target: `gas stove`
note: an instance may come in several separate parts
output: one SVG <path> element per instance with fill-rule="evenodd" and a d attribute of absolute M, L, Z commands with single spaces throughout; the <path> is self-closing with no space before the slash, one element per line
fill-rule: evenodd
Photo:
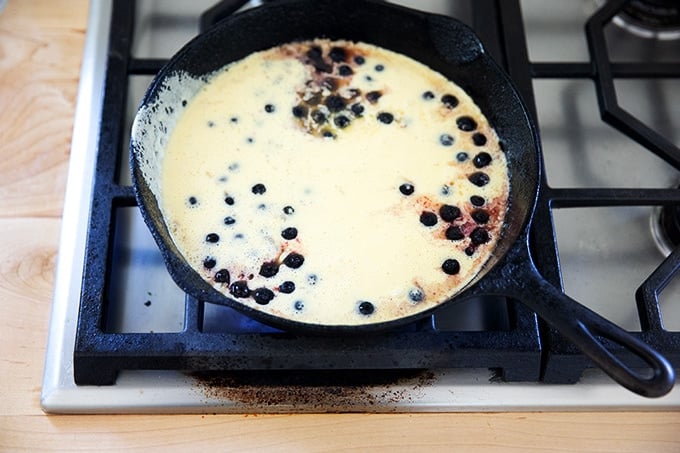
<path fill-rule="evenodd" d="M 554 410 L 637 410 L 680 409 L 680 389 L 654 400 L 637 396 L 611 381 L 574 347 L 523 305 L 507 297 L 480 297 L 441 308 L 428 319 L 383 335 L 346 339 L 293 335 L 262 325 L 226 307 L 202 303 L 185 295 L 169 278 L 159 252 L 137 210 L 127 165 L 130 124 L 145 90 L 163 63 L 194 35 L 237 10 L 257 6 L 262 2 L 199 0 L 194 1 L 104 0 L 91 3 L 78 99 L 42 393 L 43 410 L 56 413 L 227 412 L 395 412 Z M 660 34 L 654 20 L 645 21 L 630 7 L 641 2 L 505 0 L 462 1 L 394 1 L 394 3 L 456 17 L 473 27 L 494 59 L 508 72 L 537 121 L 542 141 L 545 179 L 532 232 L 532 254 L 541 273 L 575 299 L 648 342 L 680 368 L 680 279 L 673 277 L 680 265 L 680 212 L 678 126 L 680 122 L 680 45 L 671 22 Z M 613 343 L 610 348 L 625 360 L 626 352 Z"/>

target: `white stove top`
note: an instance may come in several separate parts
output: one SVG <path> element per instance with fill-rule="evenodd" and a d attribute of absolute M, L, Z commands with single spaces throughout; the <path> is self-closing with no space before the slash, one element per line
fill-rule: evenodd
<path fill-rule="evenodd" d="M 111 0 L 104 0 L 91 3 L 91 7 L 74 129 L 55 290 L 42 393 L 43 410 L 62 413 L 175 412 L 476 411 L 589 410 L 657 410 L 680 409 L 680 392 L 677 388 L 661 399 L 647 399 L 626 391 L 597 370 L 588 370 L 576 385 L 502 382 L 488 369 L 457 369 L 433 370 L 386 385 L 378 384 L 339 392 L 336 388 L 308 387 L 304 396 L 295 396 L 287 386 L 240 388 L 238 392 L 177 371 L 122 371 L 113 386 L 77 386 L 73 379 L 73 353 L 98 131 L 98 113 L 101 107 Z M 548 181 L 552 187 L 671 187 L 680 180 L 676 170 L 600 120 L 592 81 L 542 79 L 534 82 Z M 566 293 L 630 331 L 640 330 L 633 295 L 636 288 L 664 258 L 652 239 L 650 224 L 653 208 L 647 207 L 556 209 L 554 215 Z M 590 0 L 571 2 L 522 0 L 531 61 L 590 61 L 582 28 L 585 19 L 597 6 Z M 182 20 L 182 9 L 210 7 L 211 0 L 189 2 L 141 0 L 135 55 L 141 57 L 169 57 L 197 31 L 197 20 Z M 169 278 L 150 281 L 136 275 L 136 266 L 145 259 L 132 257 L 125 268 L 138 294 L 140 289 L 149 296 L 149 304 L 135 304 L 116 317 L 116 328 L 125 331 L 176 331 L 182 329 L 184 306 L 167 304 L 183 296 Z M 620 104 L 679 143 L 677 128 L 680 122 L 680 80 L 621 80 L 617 82 Z M 617 37 L 609 52 L 624 61 L 620 47 L 640 49 L 640 56 L 657 51 L 662 61 L 674 44 L 677 56 L 680 42 L 659 44 L 633 37 L 620 30 L 609 30 Z M 660 297 L 666 330 L 680 331 L 680 280 L 675 279 Z M 156 247 L 138 215 L 130 210 L 129 231 L 141 249 Z M 151 77 L 135 77 L 130 84 L 130 119 Z M 433 11 L 447 11 L 449 1 L 395 2 Z M 246 401 L 247 392 L 260 395 L 255 404 Z M 125 167 L 120 175 L 124 183 L 130 180 Z M 130 287 L 118 288 L 123 299 Z M 148 32 L 152 28 L 161 29 L 161 35 Z M 143 265 L 163 266 L 147 260 Z"/>

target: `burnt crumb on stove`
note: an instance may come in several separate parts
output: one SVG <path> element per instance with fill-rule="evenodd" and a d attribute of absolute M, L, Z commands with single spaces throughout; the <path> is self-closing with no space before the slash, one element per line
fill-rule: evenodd
<path fill-rule="evenodd" d="M 355 410 L 382 405 L 389 406 L 406 401 L 412 401 L 421 393 L 423 388 L 433 385 L 438 380 L 434 372 L 424 369 L 377 369 L 375 370 L 259 370 L 203 371 L 190 373 L 205 398 L 233 403 L 242 407 L 246 410 L 263 411 L 276 411 L 282 407 L 295 411 L 305 411 L 326 412 Z"/>

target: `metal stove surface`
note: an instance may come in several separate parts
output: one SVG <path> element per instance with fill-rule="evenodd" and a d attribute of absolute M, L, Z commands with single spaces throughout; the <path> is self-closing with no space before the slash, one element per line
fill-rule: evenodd
<path fill-rule="evenodd" d="M 42 392 L 42 405 L 45 411 L 68 413 L 154 412 L 457 411 L 680 409 L 680 392 L 677 388 L 663 398 L 651 400 L 629 393 L 596 370 L 588 370 L 575 385 L 503 382 L 489 369 L 444 369 L 406 375 L 396 380 L 375 379 L 363 386 L 310 384 L 295 396 L 288 385 L 247 386 L 206 374 L 199 377 L 175 371 L 122 371 L 114 386 L 76 386 L 73 379 L 73 350 L 93 176 L 98 123 L 109 29 L 110 0 L 91 3 L 91 7 L 75 122 L 54 299 Z M 672 187 L 680 181 L 677 170 L 600 120 L 594 83 L 587 79 L 542 79 L 533 81 L 548 181 L 551 187 Z M 663 258 L 651 234 L 652 207 L 607 207 L 553 210 L 565 292 L 630 331 L 641 330 L 633 295 L 635 290 Z M 183 294 L 167 276 L 155 245 L 135 208 L 128 208 L 117 223 L 127 246 L 117 248 L 115 258 L 120 264 L 111 284 L 121 300 L 135 301 L 114 308 L 105 328 L 122 332 L 179 332 L 184 326 Z M 582 25 L 597 6 L 594 1 L 558 2 L 523 0 L 522 5 L 531 61 L 590 61 Z M 199 30 L 194 8 L 205 10 L 215 2 L 208 0 L 190 2 L 145 0 L 140 2 L 133 53 L 138 57 L 168 58 Z M 616 81 L 620 104 L 678 144 L 680 117 L 680 79 L 633 80 Z M 606 30 L 612 56 L 618 61 L 671 60 L 680 54 L 680 41 L 663 42 L 641 39 L 611 25 Z M 676 278 L 660 296 L 665 329 L 680 332 L 680 282 Z M 466 3 L 415 0 L 394 2 L 468 19 Z M 476 306 L 455 308 L 464 328 L 473 330 L 498 321 Z M 131 79 L 127 116 L 130 122 L 151 76 Z M 219 308 L 207 306 L 206 326 L 208 330 L 230 320 Z M 130 183 L 126 165 L 120 171 L 121 183 Z"/>

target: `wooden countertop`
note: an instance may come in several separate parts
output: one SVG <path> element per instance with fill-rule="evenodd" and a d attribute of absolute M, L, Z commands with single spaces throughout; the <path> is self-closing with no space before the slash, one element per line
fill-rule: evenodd
<path fill-rule="evenodd" d="M 405 449 L 450 450 L 453 446 L 466 450 L 497 451 L 680 451 L 680 413 L 534 413 L 391 415 L 346 414 L 328 415 L 276 415 L 47 416 L 41 411 L 39 403 L 44 356 L 52 293 L 75 103 L 88 8 L 88 0 L 11 0 L 0 16 L 0 219 L 0 451 L 89 450 L 180 450 L 204 448 L 236 450 L 356 451 Z"/>

